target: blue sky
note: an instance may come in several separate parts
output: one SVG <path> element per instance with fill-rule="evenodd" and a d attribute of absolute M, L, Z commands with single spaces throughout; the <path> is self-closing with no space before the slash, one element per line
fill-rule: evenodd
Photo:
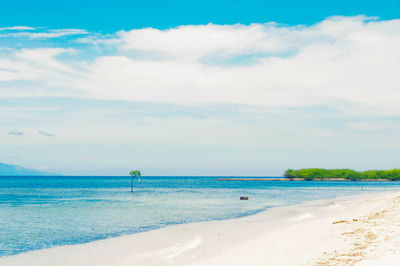
<path fill-rule="evenodd" d="M 259 23 L 274 21 L 285 24 L 293 25 L 304 24 L 310 25 L 318 22 L 328 17 L 337 15 L 348 16 L 353 16 L 362 14 L 368 16 L 378 16 L 382 19 L 391 19 L 398 18 L 400 13 L 400 3 L 396 0 L 355 0 L 351 1 L 345 0 L 326 1 L 316 0 L 311 1 L 279 0 L 270 1 L 254 0 L 206 0 L 198 1 L 176 0 L 154 0 L 140 1 L 118 0 L 109 1 L 103 0 L 74 0 L 64 1 L 42 0 L 33 1 L 25 0 L 2 0 L 0 12 L 0 24 L 5 26 L 24 25 L 37 26 L 53 28 L 82 28 L 107 33 L 113 32 L 123 29 L 128 30 L 136 28 L 151 27 L 163 29 L 191 24 L 233 24 L 240 23 L 244 24 Z"/>
<path fill-rule="evenodd" d="M 370 169 L 398 167 L 400 151 L 400 109 L 397 102 L 400 97 L 400 20 L 399 1 L 234 1 L 141 1 L 6 1 L 2 2 L 0 12 L 0 161 L 70 175 L 123 175 L 133 168 L 141 169 L 145 175 L 281 175 L 286 168 L 312 167 Z"/>

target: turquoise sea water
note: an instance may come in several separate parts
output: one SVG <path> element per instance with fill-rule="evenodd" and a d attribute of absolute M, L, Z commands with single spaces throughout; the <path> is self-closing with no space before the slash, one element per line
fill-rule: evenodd
<path fill-rule="evenodd" d="M 272 207 L 299 203 L 310 200 L 323 199 L 364 192 L 400 189 L 400 182 L 348 182 L 256 181 L 217 181 L 215 177 L 143 177 L 140 187 L 135 187 L 135 193 L 130 193 L 130 177 L 0 177 L 0 257 L 33 250 L 68 244 L 77 244 L 110 237 L 150 230 L 174 224 L 233 218 L 253 214 Z M 239 196 L 249 196 L 249 201 L 240 201 Z"/>

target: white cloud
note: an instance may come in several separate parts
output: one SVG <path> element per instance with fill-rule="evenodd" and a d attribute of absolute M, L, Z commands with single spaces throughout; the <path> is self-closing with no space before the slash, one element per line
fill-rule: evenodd
<path fill-rule="evenodd" d="M 28 31 L 0 34 L 1 39 L 2 38 L 20 38 L 41 39 L 45 39 L 58 38 L 66 36 L 82 35 L 86 35 L 90 33 L 89 32 L 85 30 L 81 29 L 52 29 L 48 30 L 44 30 L 32 32 L 33 31 L 27 32 Z M 19 27 L 19 30 L 33 30 L 36 28 L 23 27 Z M 3 30 L 8 29 L 12 29 L 10 28 L 2 28 Z"/>
<path fill-rule="evenodd" d="M 135 30 L 116 34 L 124 42 L 119 48 L 126 52 L 132 50 L 146 54 L 159 53 L 165 55 L 162 61 L 143 58 L 139 60 L 125 55 L 100 57 L 88 66 L 90 70 L 87 79 L 77 84 L 84 90 L 96 97 L 122 100 L 185 103 L 207 103 L 211 102 L 247 104 L 274 106 L 294 106 L 329 105 L 343 101 L 366 105 L 397 109 L 397 101 L 400 97 L 400 77 L 397 72 L 400 67 L 400 20 L 386 21 L 365 21 L 365 17 L 346 18 L 336 17 L 310 27 L 285 27 L 273 24 L 262 25 L 258 24 L 247 26 L 240 25 L 226 26 L 211 25 L 199 26 L 184 26 L 174 29 L 162 31 L 153 29 Z M 223 57 L 247 56 L 251 54 L 261 54 L 250 64 L 210 64 L 202 62 L 202 58 L 208 57 L 210 61 Z"/>
<path fill-rule="evenodd" d="M 0 112 L 30 112 L 28 113 L 37 112 L 50 112 L 59 111 L 63 109 L 59 107 L 43 107 L 45 106 L 37 107 L 30 107 L 18 106 L 6 107 L 0 106 Z"/>
<path fill-rule="evenodd" d="M 72 66 L 68 65 L 57 59 L 57 56 L 68 53 L 74 53 L 75 49 L 53 48 L 37 48 L 35 49 L 24 49 L 18 50 L 8 58 L 0 59 L 0 81 L 11 81 L 15 80 L 22 81 L 39 81 L 45 83 L 47 83 L 56 78 L 66 79 L 70 73 L 76 73 Z"/>
<path fill-rule="evenodd" d="M 14 131 L 9 131 L 8 134 L 11 135 L 16 136 L 20 136 L 24 135 L 24 132 L 22 132 L 18 130 L 12 130 Z"/>
<path fill-rule="evenodd" d="M 70 35 L 85 35 L 89 34 L 86 30 L 78 29 L 59 29 L 57 30 L 50 30 L 47 32 L 41 32 L 31 33 L 27 35 L 30 38 L 57 38 Z"/>
<path fill-rule="evenodd" d="M 163 53 L 169 60 L 181 60 L 185 61 L 192 60 L 198 60 L 206 56 L 222 56 L 232 54 L 241 54 L 243 55 L 262 52 L 279 52 L 284 51 L 287 45 L 282 45 L 281 36 L 277 36 L 276 28 L 276 24 L 253 24 L 249 26 L 239 25 L 217 25 L 209 24 L 207 25 L 194 26 L 190 25 L 167 30 L 161 30 L 149 28 L 129 31 L 130 32 L 122 31 L 117 33 L 118 38 L 122 41 L 121 49 L 126 50 L 137 50 Z M 283 28 L 279 35 L 285 35 L 288 29 Z"/>
<path fill-rule="evenodd" d="M 0 28 L 0 31 L 7 30 L 35 30 L 35 28 L 26 26 L 14 26 L 10 27 L 6 27 Z"/>
<path fill-rule="evenodd" d="M 55 137 L 55 134 L 47 132 L 48 131 L 39 130 L 38 133 L 40 135 L 48 137 Z"/>
<path fill-rule="evenodd" d="M 348 127 L 354 130 L 366 132 L 375 132 L 379 131 L 384 132 L 396 132 L 400 130 L 400 123 L 384 121 L 376 121 L 374 122 L 353 122 L 348 124 Z"/>
<path fill-rule="evenodd" d="M 67 51 L 51 48 L 25 49 L 15 52 L 16 57 L 0 60 L 0 80 L 31 80 L 45 85 L 39 95 L 62 95 L 70 97 L 188 104 L 228 103 L 278 107 L 326 106 L 342 108 L 343 103 L 382 111 L 387 110 L 399 114 L 400 84 L 400 20 L 380 21 L 362 16 L 354 17 L 333 17 L 311 26 L 285 26 L 272 23 L 244 25 L 191 25 L 165 30 L 148 28 L 137 30 L 117 32 L 114 37 L 105 39 L 104 44 L 113 49 L 105 55 L 99 55 L 93 60 L 83 62 L 79 59 L 64 61 L 57 56 Z M 66 33 L 71 30 L 52 32 L 56 34 Z M 53 88 L 68 88 L 68 91 L 57 90 Z M 91 43 L 88 37 L 84 43 Z"/>
<path fill-rule="evenodd" d="M 355 17 L 333 17 L 311 26 L 288 26 L 275 24 L 183 26 L 169 30 L 145 29 L 118 32 L 112 35 L 86 34 L 82 37 L 78 31 L 68 38 L 55 38 L 72 31 L 39 29 L 25 34 L 21 39 L 3 35 L 0 62 L 0 139 L 3 156 L 18 156 L 37 165 L 45 163 L 76 173 L 88 168 L 88 161 L 95 169 L 99 165 L 113 165 L 125 170 L 133 161 L 144 167 L 170 169 L 168 173 L 175 174 L 174 168 L 189 174 L 195 169 L 229 169 L 227 174 L 240 168 L 252 170 L 264 175 L 274 166 L 278 175 L 287 167 L 319 166 L 324 167 L 395 167 L 398 154 L 400 79 L 400 20 L 381 21 L 359 16 Z M 108 101 L 45 98 L 49 96 L 72 98 L 103 99 Z M 43 137 L 52 134 L 58 136 L 54 138 Z M 55 156 L 54 150 L 63 150 Z M 153 174 L 164 174 L 168 172 L 160 171 Z M 155 166 L 154 161 L 165 164 Z M 368 151 L 373 147 L 373 157 Z M 39 148 L 42 156 L 36 156 Z M 83 156 L 87 161 L 79 162 Z"/>

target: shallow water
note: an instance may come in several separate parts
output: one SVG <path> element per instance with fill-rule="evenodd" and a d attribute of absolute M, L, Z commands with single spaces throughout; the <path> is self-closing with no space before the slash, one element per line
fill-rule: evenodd
<path fill-rule="evenodd" d="M 61 245 L 83 243 L 96 240 L 131 233 L 141 232 L 174 224 L 232 218 L 253 214 L 272 207 L 299 203 L 310 200 L 323 199 L 371 191 L 400 189 L 400 182 L 352 182 L 256 181 L 217 181 L 215 177 L 143 177 L 140 187 L 135 186 L 135 193 L 130 193 L 130 177 L 0 177 L 0 257 L 38 249 Z M 249 196 L 249 201 L 240 201 L 239 196 Z"/>

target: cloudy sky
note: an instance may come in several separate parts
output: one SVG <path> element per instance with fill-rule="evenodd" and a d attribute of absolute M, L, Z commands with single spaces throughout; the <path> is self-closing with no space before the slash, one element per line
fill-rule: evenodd
<path fill-rule="evenodd" d="M 0 145 L 0 161 L 70 175 L 124 175 L 133 168 L 142 169 L 145 175 L 281 175 L 286 168 L 313 167 L 367 169 L 399 168 L 400 144 L 400 21 L 400 4 L 391 1 L 377 8 L 367 0 L 361 9 L 340 4 L 319 6 L 314 0 L 298 8 L 290 0 L 280 3 L 253 1 L 232 6 L 222 13 L 224 0 L 214 6 L 206 0 L 202 5 L 188 6 L 177 0 L 168 6 L 165 1 L 151 1 L 153 5 L 138 4 L 122 8 L 100 1 L 97 7 L 92 0 L 55 5 L 45 1 L 34 6 L 16 4 L 7 0 L 0 14 Z M 84 10 L 91 16 L 83 17 Z"/>

